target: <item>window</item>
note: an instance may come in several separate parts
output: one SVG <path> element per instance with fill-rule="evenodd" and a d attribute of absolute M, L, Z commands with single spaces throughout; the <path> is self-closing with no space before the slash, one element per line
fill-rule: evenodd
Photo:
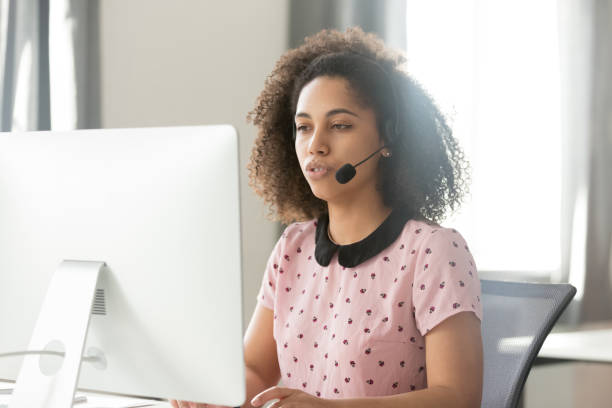
<path fill-rule="evenodd" d="M 543 278 L 560 269 L 561 163 L 560 87 L 556 0 L 527 1 L 473 0 L 458 1 L 446 0 L 407 0 L 407 69 L 429 92 L 446 115 L 471 164 L 471 192 L 461 210 L 444 224 L 458 228 L 469 243 L 481 271 L 520 273 Z"/>

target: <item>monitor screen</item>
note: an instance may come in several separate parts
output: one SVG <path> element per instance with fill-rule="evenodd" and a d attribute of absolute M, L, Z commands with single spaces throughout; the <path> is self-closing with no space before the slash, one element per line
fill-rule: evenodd
<path fill-rule="evenodd" d="M 235 406 L 242 404 L 245 397 L 243 349 L 238 143 L 235 128 L 225 125 L 212 126 L 7 133 L 0 133 L 0 328 L 0 354 L 27 349 L 52 277 L 63 261 L 97 261 L 106 264 L 99 275 L 84 352 L 95 350 L 103 355 L 104 364 L 81 363 L 78 388 L 130 395 L 177 399 Z M 16 380 L 22 358 L 0 358 L 0 379 Z M 66 316 L 53 316 L 51 325 L 66 321 Z M 65 286 L 67 296 L 77 290 L 70 283 Z"/>

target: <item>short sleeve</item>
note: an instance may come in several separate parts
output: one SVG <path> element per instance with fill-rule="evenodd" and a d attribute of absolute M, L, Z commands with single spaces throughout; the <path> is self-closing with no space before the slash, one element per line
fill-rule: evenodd
<path fill-rule="evenodd" d="M 460 312 L 469 311 L 473 312 L 482 321 L 482 307 L 480 301 L 481 288 L 474 260 L 467 244 L 459 232 L 453 229 L 441 228 L 435 228 L 426 233 L 430 236 L 425 238 L 420 248 L 415 266 L 415 272 L 412 290 L 416 327 L 423 336 L 444 320 Z"/>
<path fill-rule="evenodd" d="M 277 242 L 269 257 L 259 292 L 257 296 L 257 301 L 263 306 L 274 311 L 274 303 L 276 296 L 276 292 L 279 270 L 281 262 L 280 261 L 281 248 L 283 239 L 281 237 Z"/>

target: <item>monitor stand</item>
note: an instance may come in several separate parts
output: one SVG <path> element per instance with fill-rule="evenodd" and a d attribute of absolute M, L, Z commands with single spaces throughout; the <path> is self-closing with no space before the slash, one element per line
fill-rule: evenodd
<path fill-rule="evenodd" d="M 10 408 L 68 408 L 72 407 L 86 338 L 87 334 L 98 277 L 105 263 L 90 261 L 62 261 L 52 278 L 30 341 L 29 350 L 46 350 L 64 354 L 63 358 L 45 355 L 26 355 L 17 379 L 10 404 Z"/>

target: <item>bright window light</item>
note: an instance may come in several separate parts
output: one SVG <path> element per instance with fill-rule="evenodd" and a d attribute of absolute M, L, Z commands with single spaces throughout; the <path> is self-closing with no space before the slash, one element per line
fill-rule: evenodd
<path fill-rule="evenodd" d="M 469 242 L 481 271 L 520 272 L 545 276 L 560 268 L 561 156 L 560 117 L 560 89 L 556 0 L 527 1 L 475 0 L 407 0 L 407 69 L 433 97 L 446 115 L 470 162 L 472 171 L 471 194 L 459 213 L 444 222 L 459 229 Z"/>

